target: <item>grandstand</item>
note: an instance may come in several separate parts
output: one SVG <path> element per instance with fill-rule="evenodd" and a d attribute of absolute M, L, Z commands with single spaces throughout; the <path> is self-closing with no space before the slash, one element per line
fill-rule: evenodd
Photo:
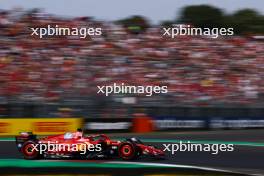
<path fill-rule="evenodd" d="M 56 116 L 60 107 L 71 107 L 72 113 L 79 113 L 85 115 L 88 106 L 91 110 L 106 107 L 104 111 L 108 113 L 113 106 L 119 109 L 117 114 L 127 113 L 127 108 L 136 104 L 126 104 L 123 98 L 128 97 L 133 97 L 137 106 L 145 106 L 168 105 L 178 107 L 242 107 L 263 107 L 264 79 L 264 46 L 262 42 L 247 37 L 235 36 L 215 39 L 203 37 L 187 36 L 174 39 L 163 38 L 160 33 L 159 26 L 152 26 L 143 33 L 131 34 L 124 27 L 108 21 L 97 21 L 91 18 L 65 18 L 33 10 L 29 11 L 1 11 L 0 16 L 0 94 L 2 116 L 10 116 L 10 112 L 19 114 L 19 108 L 23 109 L 28 108 L 27 115 L 36 116 Z M 29 27 L 40 27 L 48 24 L 79 27 L 86 25 L 101 27 L 104 35 L 82 39 L 69 36 L 59 37 L 48 37 L 40 39 L 30 35 Z M 169 92 L 165 95 L 156 95 L 149 97 L 142 95 L 113 95 L 107 98 L 97 94 L 97 85 L 110 85 L 115 82 L 136 85 L 167 85 Z"/>

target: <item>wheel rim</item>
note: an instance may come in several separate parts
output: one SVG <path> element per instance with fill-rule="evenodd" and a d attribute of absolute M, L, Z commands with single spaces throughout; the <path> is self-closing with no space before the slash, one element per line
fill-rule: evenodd
<path fill-rule="evenodd" d="M 28 155 L 26 156 L 31 156 L 35 155 L 37 151 L 34 149 L 34 145 L 33 144 L 29 144 L 25 146 L 24 150 L 24 154 Z"/>
<path fill-rule="evenodd" d="M 126 156 L 132 155 L 131 154 L 133 151 L 132 147 L 129 145 L 125 145 L 121 148 L 123 149 L 121 150 L 123 155 Z"/>

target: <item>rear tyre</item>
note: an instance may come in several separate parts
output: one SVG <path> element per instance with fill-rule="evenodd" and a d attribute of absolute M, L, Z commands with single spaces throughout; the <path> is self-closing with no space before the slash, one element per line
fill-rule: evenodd
<path fill-rule="evenodd" d="M 37 146 L 37 143 L 33 141 L 28 141 L 24 143 L 21 149 L 21 151 L 25 159 L 30 160 L 32 160 L 40 158 L 39 148 L 35 146 Z"/>
<path fill-rule="evenodd" d="M 134 144 L 127 142 L 123 142 L 125 143 L 120 144 L 118 151 L 119 152 L 119 156 L 124 160 L 132 160 L 137 158 L 138 156 L 137 148 Z"/>

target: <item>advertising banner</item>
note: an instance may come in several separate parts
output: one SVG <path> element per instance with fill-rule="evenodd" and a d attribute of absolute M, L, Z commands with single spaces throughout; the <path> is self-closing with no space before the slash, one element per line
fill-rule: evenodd
<path fill-rule="evenodd" d="M 264 128 L 264 116 L 262 119 L 261 117 L 257 118 L 242 118 L 244 117 L 239 118 L 229 117 L 231 118 L 225 117 L 226 118 L 216 117 L 208 117 L 187 118 L 172 116 L 161 116 L 157 117 L 153 117 L 154 125 L 156 130 L 160 131 L 167 130 L 176 130 L 197 129 L 235 129 L 256 128 Z"/>
<path fill-rule="evenodd" d="M 172 117 L 157 117 L 153 119 L 154 122 L 154 126 L 156 130 L 166 130 L 189 129 L 204 129 L 208 127 L 208 119 L 206 118 L 190 118 Z"/>
<path fill-rule="evenodd" d="M 10 119 L 0 119 L 0 136 L 4 136 L 17 135 L 21 132 L 32 132 L 37 135 L 46 135 L 61 134 L 68 131 L 76 131 L 77 128 L 81 128 L 82 123 L 82 119 L 78 118 L 12 118 Z"/>
<path fill-rule="evenodd" d="M 86 118 L 84 124 L 84 130 L 87 132 L 131 132 L 133 125 L 132 118 Z"/>

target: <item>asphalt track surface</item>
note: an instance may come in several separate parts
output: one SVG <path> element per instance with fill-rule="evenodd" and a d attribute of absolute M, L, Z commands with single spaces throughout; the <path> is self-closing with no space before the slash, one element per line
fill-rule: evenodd
<path fill-rule="evenodd" d="M 216 169 L 220 169 L 242 173 L 258 175 L 264 175 L 264 130 L 226 130 L 224 131 L 207 131 L 173 132 L 166 132 L 146 134 L 111 134 L 110 137 L 120 139 L 118 138 L 138 137 L 147 143 L 153 144 L 162 148 L 164 148 L 162 144 L 177 143 L 181 140 L 184 141 L 190 141 L 196 143 L 227 144 L 234 144 L 234 152 L 220 152 L 216 155 L 214 155 L 209 152 L 177 152 L 173 155 L 169 152 L 166 153 L 166 159 L 164 160 L 141 159 L 134 162 L 149 163 L 153 163 L 177 165 L 186 165 L 202 167 L 207 167 Z M 22 156 L 17 151 L 15 144 L 15 142 L 9 139 L 0 139 L 0 160 L 7 159 L 22 159 Z M 123 162 L 118 160 L 116 161 Z"/>

